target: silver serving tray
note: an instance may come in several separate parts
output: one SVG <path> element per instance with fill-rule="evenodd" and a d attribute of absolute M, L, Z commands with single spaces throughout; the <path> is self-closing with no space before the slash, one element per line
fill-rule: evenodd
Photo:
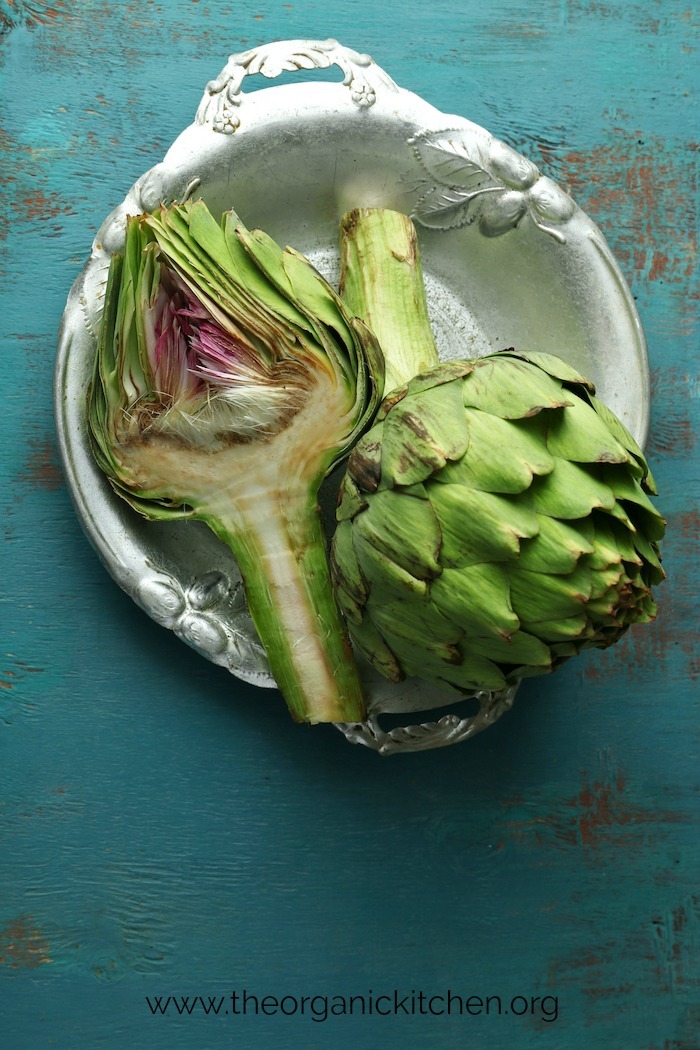
<path fill-rule="evenodd" d="M 55 385 L 58 434 L 66 474 L 80 521 L 113 578 L 148 614 L 210 660 L 250 683 L 275 686 L 247 609 L 235 560 L 202 524 L 144 522 L 115 495 L 93 461 L 86 434 L 86 389 L 90 380 L 110 254 L 123 246 L 126 216 L 155 208 L 160 202 L 202 196 L 215 214 L 234 206 L 249 227 L 257 226 L 308 255 L 332 283 L 338 278 L 337 236 L 340 216 L 355 206 L 385 206 L 411 213 L 418 229 L 432 321 L 442 359 L 477 356 L 510 346 L 559 354 L 594 381 L 601 397 L 644 444 L 650 403 L 645 341 L 630 291 L 598 228 L 562 190 L 527 159 L 464 117 L 443 114 L 417 95 L 400 88 L 369 58 L 329 40 L 274 42 L 231 57 L 218 78 L 208 84 L 194 121 L 175 141 L 163 159 L 140 178 L 98 230 L 89 259 L 69 295 L 60 333 Z M 468 708 L 415 718 L 454 702 L 455 696 L 415 681 L 393 686 L 363 665 L 370 713 L 365 723 L 339 726 L 348 739 L 387 753 L 430 748 L 468 738 L 489 725 L 512 705 L 515 689 L 477 695 Z M 342 83 L 300 82 L 244 94 L 243 78 L 258 73 L 271 79 L 283 72 L 334 66 L 343 71 Z M 324 501 L 330 527 L 337 478 L 328 480 Z M 390 729 L 380 721 L 389 712 L 410 723 Z"/>

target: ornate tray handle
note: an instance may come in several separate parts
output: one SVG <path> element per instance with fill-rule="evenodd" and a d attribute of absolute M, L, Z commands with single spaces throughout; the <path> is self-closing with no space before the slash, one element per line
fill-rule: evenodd
<path fill-rule="evenodd" d="M 437 719 L 387 730 L 383 729 L 379 720 L 382 713 L 380 708 L 371 709 L 367 719 L 360 723 L 334 723 L 350 743 L 361 744 L 383 755 L 428 750 L 460 742 L 470 738 L 488 728 L 512 707 L 518 687 L 517 684 L 498 691 L 479 690 L 471 699 L 479 704 L 477 713 L 465 716 L 458 713 L 448 713 Z"/>
<path fill-rule="evenodd" d="M 243 101 L 242 84 L 245 77 L 257 73 L 272 80 L 287 71 L 328 68 L 333 65 L 339 66 L 344 75 L 343 83 L 349 90 L 352 101 L 359 107 L 368 108 L 375 103 L 378 91 L 398 91 L 398 85 L 368 56 L 342 46 L 334 38 L 323 41 L 295 40 L 269 43 L 232 56 L 218 77 L 208 83 L 195 118 L 195 123 L 212 127 L 214 131 L 226 134 L 234 133 L 241 123 L 238 109 Z"/>

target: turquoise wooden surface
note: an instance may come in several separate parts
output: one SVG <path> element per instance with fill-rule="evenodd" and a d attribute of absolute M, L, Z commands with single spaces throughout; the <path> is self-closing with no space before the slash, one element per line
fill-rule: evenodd
<path fill-rule="evenodd" d="M 0 1044 L 11 1050 L 144 1047 L 197 1048 L 513 1047 L 696 1050 L 700 1045 L 697 643 L 698 423 L 698 15 L 688 0 L 500 0 L 496 3 L 274 2 L 0 0 L 0 336 L 2 348 L 2 491 L 6 497 L 2 616 L 0 822 Z M 549 678 L 524 685 L 514 711 L 484 736 L 451 750 L 384 760 L 346 743 L 334 730 L 294 728 L 275 693 L 255 691 L 205 662 L 139 612 L 106 575 L 77 524 L 55 454 L 50 391 L 56 334 L 65 298 L 100 221 L 194 115 L 203 87 L 233 52 L 270 39 L 332 36 L 375 57 L 395 79 L 445 111 L 467 115 L 533 157 L 601 225 L 632 286 L 648 338 L 655 390 L 649 451 L 669 525 L 659 619 L 610 651 L 585 656 Z M 145 996 L 227 997 L 245 991 L 256 996 L 400 996 L 396 1016 L 371 1015 L 315 1016 L 235 1014 L 230 998 L 215 1012 L 153 1013 Z M 419 995 L 445 996 L 448 990 L 465 998 L 500 996 L 506 1016 L 472 1002 L 470 1015 L 420 1013 Z"/>

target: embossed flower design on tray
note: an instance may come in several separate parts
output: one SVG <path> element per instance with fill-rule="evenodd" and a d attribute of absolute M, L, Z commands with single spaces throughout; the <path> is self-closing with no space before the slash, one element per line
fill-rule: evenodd
<path fill-rule="evenodd" d="M 475 147 L 462 130 L 447 130 L 438 132 L 420 131 L 408 141 L 425 175 L 413 183 L 419 197 L 412 214 L 413 219 L 428 228 L 443 230 L 457 229 L 476 223 L 486 236 L 499 236 L 515 228 L 527 214 L 537 227 L 561 243 L 565 243 L 566 235 L 561 228 L 575 214 L 576 206 L 569 196 L 549 178 L 542 176 L 535 164 L 498 139 L 490 138 L 487 145 Z"/>
<path fill-rule="evenodd" d="M 248 612 L 241 583 L 231 584 L 227 576 L 217 571 L 208 572 L 196 578 L 185 588 L 175 577 L 160 569 L 144 578 L 140 583 L 134 596 L 139 605 L 159 624 L 171 630 L 190 646 L 213 662 L 231 669 L 243 664 L 263 672 L 267 669 L 267 661 Z M 230 613 L 235 613 L 236 631 L 230 626 L 234 619 Z"/>

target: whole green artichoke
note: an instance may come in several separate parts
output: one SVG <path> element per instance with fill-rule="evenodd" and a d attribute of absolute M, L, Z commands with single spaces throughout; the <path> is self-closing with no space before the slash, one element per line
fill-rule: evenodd
<path fill-rule="evenodd" d="M 556 356 L 508 350 L 479 359 L 437 365 L 388 395 L 372 428 L 353 450 L 343 484 L 331 560 L 334 585 L 354 642 L 373 665 L 394 682 L 413 675 L 462 690 L 499 689 L 520 678 L 549 672 L 582 649 L 614 644 L 632 623 L 650 621 L 656 612 L 650 586 L 664 579 L 657 548 L 665 523 L 646 495 L 656 490 L 643 453 L 617 417 L 595 397 L 593 385 Z"/>

